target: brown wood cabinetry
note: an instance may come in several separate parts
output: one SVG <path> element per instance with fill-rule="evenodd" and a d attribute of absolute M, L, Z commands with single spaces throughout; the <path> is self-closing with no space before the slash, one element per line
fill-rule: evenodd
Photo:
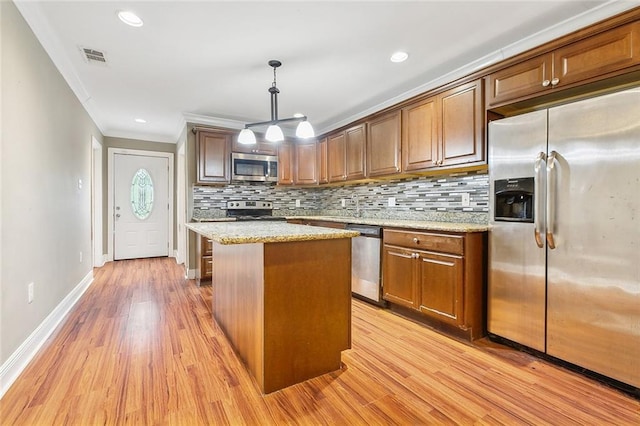
<path fill-rule="evenodd" d="M 364 178 L 366 169 L 365 166 L 366 159 L 365 155 L 366 139 L 366 125 L 362 123 L 345 130 L 331 134 L 327 136 L 328 162 L 328 182 L 334 182 Z"/>
<path fill-rule="evenodd" d="M 419 171 L 437 167 L 466 166 L 483 164 L 486 160 L 484 138 L 482 80 L 477 80 L 453 88 L 434 96 L 415 103 L 404 108 L 402 114 L 403 127 L 402 132 L 402 157 L 403 171 Z"/>
<path fill-rule="evenodd" d="M 368 130 L 366 154 L 367 154 L 367 176 L 371 177 L 376 176 L 391 175 L 400 172 L 401 140 L 401 112 L 398 110 L 373 119 L 369 121 L 367 126 Z"/>
<path fill-rule="evenodd" d="M 232 149 L 233 152 L 249 153 L 253 154 L 270 155 L 274 156 L 278 155 L 278 144 L 276 143 L 258 140 L 256 144 L 252 145 L 241 144 L 237 142 L 237 137 L 233 138 Z"/>
<path fill-rule="evenodd" d="M 318 152 L 315 140 L 314 142 L 295 143 L 294 148 L 295 156 L 294 179 L 294 183 L 297 185 L 312 185 L 318 183 L 318 175 L 317 171 L 318 163 L 317 156 Z"/>
<path fill-rule="evenodd" d="M 438 156 L 439 166 L 465 165 L 471 163 L 480 163 L 485 161 L 484 138 L 484 115 L 482 85 L 482 80 L 473 82 L 456 87 L 440 94 L 441 110 L 440 122 L 441 128 L 441 139 L 438 145 Z"/>
<path fill-rule="evenodd" d="M 294 183 L 294 148 L 292 144 L 287 142 L 281 142 L 278 147 L 278 184 L 285 185 L 290 185 Z"/>
<path fill-rule="evenodd" d="M 196 130 L 197 171 L 197 183 L 201 184 L 214 183 L 226 183 L 230 181 L 230 164 L 231 134 L 224 132 L 208 131 Z"/>
<path fill-rule="evenodd" d="M 407 308 L 421 315 L 426 320 L 455 330 L 471 340 L 484 336 L 484 252 L 485 238 L 484 233 L 443 233 L 385 229 L 383 235 L 383 281 L 384 299 L 391 303 Z"/>
<path fill-rule="evenodd" d="M 403 109 L 402 114 L 402 167 L 403 171 L 415 171 L 422 170 L 433 167 L 437 164 L 437 146 L 439 142 L 437 97 L 434 96 L 408 106 Z"/>
<path fill-rule="evenodd" d="M 544 94 L 556 89 L 562 89 L 586 82 L 608 77 L 625 72 L 626 68 L 640 64 L 640 22 L 633 22 L 583 39 L 493 73 L 488 78 L 489 83 L 487 104 L 491 107 Z"/>
<path fill-rule="evenodd" d="M 328 143 L 326 137 L 319 140 L 317 144 L 317 163 L 318 183 L 329 183 L 328 170 Z"/>
<path fill-rule="evenodd" d="M 331 182 L 342 181 L 346 180 L 346 153 L 345 136 L 344 132 L 339 132 L 337 133 L 331 134 L 327 137 L 328 145 L 328 181 Z"/>
<path fill-rule="evenodd" d="M 198 270 L 196 274 L 196 280 L 198 285 L 200 285 L 202 281 L 210 281 L 212 278 L 213 265 L 212 246 L 212 241 L 206 237 L 201 235 L 197 235 L 197 246 L 198 266 Z"/>
<path fill-rule="evenodd" d="M 366 150 L 366 124 L 363 123 L 350 128 L 345 131 L 346 163 L 346 179 L 349 180 L 360 179 L 365 177 L 366 169 L 366 158 L 365 154 Z"/>

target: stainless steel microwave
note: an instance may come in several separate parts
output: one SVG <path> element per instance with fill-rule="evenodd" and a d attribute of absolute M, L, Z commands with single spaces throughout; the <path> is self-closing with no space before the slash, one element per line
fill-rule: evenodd
<path fill-rule="evenodd" d="M 232 176 L 232 180 L 237 181 L 277 182 L 278 178 L 278 157 L 276 156 L 233 152 L 231 155 Z"/>

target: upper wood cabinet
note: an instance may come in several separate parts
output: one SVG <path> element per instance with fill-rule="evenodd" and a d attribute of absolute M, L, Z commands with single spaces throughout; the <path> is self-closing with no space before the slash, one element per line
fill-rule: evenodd
<path fill-rule="evenodd" d="M 477 81 L 462 85 L 442 93 L 439 97 L 441 105 L 440 118 L 441 141 L 438 145 L 438 166 L 454 166 L 466 165 L 485 161 L 484 136 L 484 112 L 483 103 L 482 80 Z"/>
<path fill-rule="evenodd" d="M 559 89 L 624 73 L 626 68 L 640 64 L 640 22 L 636 22 L 606 31 L 556 49 L 551 52 L 540 55 L 491 74 L 488 78 L 489 83 L 487 103 L 491 107 L 540 95 L 555 89 Z"/>
<path fill-rule="evenodd" d="M 297 185 L 309 185 L 318 183 L 318 176 L 317 169 L 318 165 L 317 156 L 317 148 L 315 140 L 314 142 L 296 143 L 294 146 L 295 159 L 294 176 L 294 183 Z"/>
<path fill-rule="evenodd" d="M 226 183 L 230 181 L 230 163 L 231 141 L 231 134 L 224 132 L 209 131 L 197 130 L 196 135 L 197 169 L 197 183 L 201 184 L 214 183 Z"/>
<path fill-rule="evenodd" d="M 258 140 L 256 144 L 252 145 L 241 144 L 237 142 L 237 136 L 233 138 L 232 149 L 233 152 L 249 153 L 254 154 L 271 155 L 278 156 L 278 144 L 270 142 Z"/>
<path fill-rule="evenodd" d="M 369 121 L 367 127 L 368 131 L 366 152 L 367 156 L 367 176 L 371 177 L 375 176 L 390 175 L 400 172 L 401 140 L 401 111 L 395 111 Z"/>
<path fill-rule="evenodd" d="M 339 133 L 332 134 L 327 137 L 328 159 L 328 181 L 331 182 L 342 181 L 346 180 L 346 153 L 345 136 L 344 132 L 337 132 Z"/>
<path fill-rule="evenodd" d="M 419 171 L 437 167 L 465 166 L 484 163 L 485 159 L 484 141 L 482 80 L 477 80 L 453 88 L 432 97 L 422 100 L 403 109 L 402 154 L 403 171 Z"/>
<path fill-rule="evenodd" d="M 364 178 L 366 173 L 366 124 L 363 123 L 350 128 L 345 131 L 346 161 L 346 179 L 349 180 Z"/>
<path fill-rule="evenodd" d="M 278 184 L 285 185 L 290 185 L 294 183 L 294 148 L 292 144 L 284 141 L 279 143 L 278 150 Z"/>
<path fill-rule="evenodd" d="M 437 166 L 437 161 L 439 137 L 438 98 L 435 96 L 408 106 L 402 110 L 402 167 L 403 171 L 415 171 Z"/>
<path fill-rule="evenodd" d="M 329 183 L 328 172 L 328 143 L 326 137 L 319 140 L 317 144 L 317 163 L 318 183 Z"/>

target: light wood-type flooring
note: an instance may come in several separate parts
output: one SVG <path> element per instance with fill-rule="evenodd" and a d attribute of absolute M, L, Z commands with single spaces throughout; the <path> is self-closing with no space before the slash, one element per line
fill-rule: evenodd
<path fill-rule="evenodd" d="M 212 286 L 197 287 L 194 281 L 182 279 L 183 271 L 172 258 L 112 262 L 95 271 L 95 281 L 70 314 L 0 402 L 0 425 L 94 425 L 99 424 L 254 425 L 289 424 L 312 425 L 418 425 L 425 424 L 640 425 L 640 401 L 609 387 L 526 354 L 485 341 L 473 346 L 436 333 L 428 328 L 362 302 L 353 300 L 352 349 L 342 353 L 343 369 L 263 397 L 211 317 Z"/>

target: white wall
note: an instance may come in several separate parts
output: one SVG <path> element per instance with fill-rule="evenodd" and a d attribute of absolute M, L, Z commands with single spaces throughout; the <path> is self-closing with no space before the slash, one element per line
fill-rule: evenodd
<path fill-rule="evenodd" d="M 91 164 L 92 136 L 103 142 L 101 134 L 53 64 L 12 2 L 0 1 L 1 71 L 1 193 L 1 270 L 0 293 L 0 366 L 4 364 L 32 335 L 49 315 L 92 273 L 91 210 Z M 34 282 L 34 301 L 27 303 L 27 284 Z"/>

